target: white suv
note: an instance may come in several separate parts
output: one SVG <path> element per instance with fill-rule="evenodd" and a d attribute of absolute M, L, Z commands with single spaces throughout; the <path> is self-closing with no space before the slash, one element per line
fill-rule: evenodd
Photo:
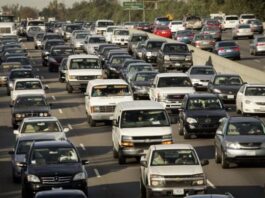
<path fill-rule="evenodd" d="M 110 41 L 114 44 L 121 45 L 128 45 L 129 35 L 130 33 L 128 29 L 124 29 L 118 28 L 116 29 L 114 29 L 113 32 L 112 37 L 112 41 Z"/>
<path fill-rule="evenodd" d="M 222 29 L 224 30 L 228 29 L 232 29 L 236 27 L 239 23 L 239 19 L 237 15 L 228 15 L 224 16 L 224 18 L 222 22 Z"/>
<path fill-rule="evenodd" d="M 111 120 L 117 103 L 122 102 L 129 101 L 133 101 L 133 95 L 130 89 L 128 84 L 123 80 L 119 79 L 98 79 L 89 81 L 86 91 L 85 96 L 85 106 L 89 124 L 93 127 L 96 126 L 96 121 L 104 121 Z"/>

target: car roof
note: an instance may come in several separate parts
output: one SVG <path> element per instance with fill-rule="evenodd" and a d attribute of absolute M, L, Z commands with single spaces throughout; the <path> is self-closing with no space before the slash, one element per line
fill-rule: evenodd
<path fill-rule="evenodd" d="M 53 196 L 65 194 L 66 195 L 84 195 L 84 197 L 85 197 L 84 193 L 80 190 L 72 189 L 70 190 L 64 189 L 62 190 L 53 190 L 41 191 L 36 194 L 36 197 L 40 198 L 38 197 L 42 198 L 42 196 L 46 196 L 44 197 L 47 198 L 47 197 L 52 195 Z"/>
<path fill-rule="evenodd" d="M 41 148 L 42 147 L 50 147 L 48 146 L 55 147 L 67 147 L 71 148 L 74 146 L 68 141 L 63 140 L 59 141 L 46 141 L 34 142 L 33 145 L 35 147 Z"/>
<path fill-rule="evenodd" d="M 40 81 L 40 82 L 42 81 L 38 78 L 20 78 L 22 79 L 17 79 L 16 78 L 15 83 L 17 82 L 30 81 Z"/>
<path fill-rule="evenodd" d="M 199 98 L 197 97 L 202 98 L 207 98 L 211 97 L 214 98 L 218 98 L 216 94 L 209 93 L 205 92 L 194 92 L 196 93 L 192 93 L 186 94 L 190 97 L 188 98 Z"/>
<path fill-rule="evenodd" d="M 52 117 L 31 117 L 25 118 L 24 117 L 23 122 L 31 122 L 46 121 L 57 121 L 59 120 L 55 117 L 51 116 Z"/>
<path fill-rule="evenodd" d="M 187 77 L 189 76 L 185 73 L 178 73 L 174 72 L 176 73 L 161 73 L 157 74 L 157 77 L 160 77 L 158 78 L 163 77 Z"/>
<path fill-rule="evenodd" d="M 72 59 L 83 58 L 94 58 L 98 59 L 98 56 L 90 54 L 76 54 L 68 56 L 68 59 Z"/>
<path fill-rule="evenodd" d="M 120 108 L 122 111 L 127 110 L 140 110 L 157 109 L 161 109 L 161 110 L 165 108 L 159 103 L 154 101 L 143 100 L 139 100 L 137 101 L 133 101 L 121 102 L 117 104 L 118 108 Z"/>
<path fill-rule="evenodd" d="M 252 117 L 248 116 L 250 117 L 236 116 L 233 116 L 229 117 L 229 122 L 235 123 L 242 122 L 261 122 L 261 120 L 257 117 Z"/>
<path fill-rule="evenodd" d="M 127 86 L 127 82 L 121 79 L 96 79 L 94 80 L 90 80 L 89 83 L 91 86 L 104 85 L 120 84 L 124 85 L 125 83 Z"/>
<path fill-rule="evenodd" d="M 194 150 L 193 146 L 190 144 L 172 144 L 164 145 L 166 144 L 161 144 L 159 145 L 154 145 L 150 146 L 152 150 L 160 150 L 175 149 L 190 149 Z"/>
<path fill-rule="evenodd" d="M 40 133 L 36 134 L 37 133 L 33 134 L 28 134 L 25 136 L 20 136 L 16 139 L 19 141 L 23 141 L 38 140 L 55 140 L 55 136 L 52 134 L 38 134 Z"/>
<path fill-rule="evenodd" d="M 265 87 L 265 84 L 246 84 L 246 87 Z"/>

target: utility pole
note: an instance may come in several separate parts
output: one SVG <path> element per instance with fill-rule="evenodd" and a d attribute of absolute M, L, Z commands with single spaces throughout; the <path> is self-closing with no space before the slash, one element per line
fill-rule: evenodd
<path fill-rule="evenodd" d="M 143 21 L 144 23 L 146 19 L 145 12 L 145 0 L 143 0 Z"/>

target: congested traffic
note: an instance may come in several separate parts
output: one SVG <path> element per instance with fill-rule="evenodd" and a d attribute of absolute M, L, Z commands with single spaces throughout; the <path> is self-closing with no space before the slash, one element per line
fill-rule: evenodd
<path fill-rule="evenodd" d="M 197 64 L 193 59 L 193 47 L 210 52 L 225 58 L 241 60 L 240 47 L 235 40 L 240 39 L 251 39 L 249 53 L 255 56 L 265 52 L 265 39 L 262 29 L 258 28 L 261 22 L 253 14 L 231 15 L 220 14 L 204 20 L 196 16 L 188 16 L 181 20 L 171 20 L 167 17 L 157 17 L 153 23 L 117 24 L 113 21 L 100 19 L 92 23 L 51 21 L 47 23 L 40 19 L 24 21 L 17 28 L 17 35 L 7 33 L 0 36 L 0 45 L 1 124 L 8 133 L 9 140 L 7 148 L 9 154 L 6 178 L 15 184 L 5 184 L 19 192 L 14 194 L 0 194 L 0 197 L 44 198 L 53 197 L 74 197 L 78 198 L 95 197 L 169 197 L 204 198 L 208 197 L 221 198 L 244 198 L 246 183 L 253 178 L 258 178 L 255 186 L 264 186 L 264 171 L 265 149 L 265 124 L 262 117 L 265 112 L 265 84 L 249 83 L 238 74 L 233 72 L 218 72 L 213 64 Z M 252 189 L 254 198 L 265 197 L 260 189 L 256 191 Z M 231 30 L 231 40 L 223 39 L 222 34 Z M 244 182 L 233 179 L 237 174 Z M 224 183 L 215 185 L 216 180 Z"/>

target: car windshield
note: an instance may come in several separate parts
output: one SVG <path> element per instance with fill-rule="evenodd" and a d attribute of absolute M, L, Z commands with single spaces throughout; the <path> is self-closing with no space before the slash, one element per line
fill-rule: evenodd
<path fill-rule="evenodd" d="M 102 85 L 94 86 L 92 90 L 92 97 L 102 97 L 119 96 L 130 96 L 131 94 L 128 85 L 118 84 L 116 85 Z"/>
<path fill-rule="evenodd" d="M 26 97 L 18 97 L 16 101 L 15 102 L 15 107 L 24 107 L 45 106 L 47 105 L 45 99 L 42 97 L 35 96 L 35 97 L 28 96 Z"/>
<path fill-rule="evenodd" d="M 214 84 L 217 85 L 241 85 L 243 83 L 241 78 L 237 76 L 221 76 L 217 77 L 214 81 Z"/>
<path fill-rule="evenodd" d="M 21 90 L 36 89 L 42 89 L 42 86 L 40 81 L 19 81 L 16 83 L 15 90 Z"/>
<path fill-rule="evenodd" d="M 113 32 L 113 30 L 119 28 L 117 27 L 108 27 L 106 31 L 107 32 Z"/>
<path fill-rule="evenodd" d="M 265 87 L 247 87 L 245 93 L 246 96 L 265 96 Z"/>
<path fill-rule="evenodd" d="M 10 57 L 12 58 L 8 58 L 6 62 L 20 62 L 22 66 L 23 65 L 29 65 L 30 63 L 28 58 L 22 57 L 21 58 L 15 57 Z"/>
<path fill-rule="evenodd" d="M 238 20 L 238 17 L 234 16 L 236 17 L 226 17 L 226 20 Z"/>
<path fill-rule="evenodd" d="M 162 45 L 164 42 L 162 41 L 158 41 L 160 42 L 148 42 L 147 47 L 145 48 L 150 49 L 160 49 Z"/>
<path fill-rule="evenodd" d="M 75 30 L 80 30 L 81 28 L 82 27 L 78 25 L 75 25 L 71 26 L 66 26 L 66 32 L 70 32 L 71 33 Z"/>
<path fill-rule="evenodd" d="M 214 39 L 212 35 L 207 34 L 203 34 L 201 35 L 197 35 L 195 38 L 196 41 L 201 40 L 213 40 Z"/>
<path fill-rule="evenodd" d="M 41 28 L 39 27 L 31 27 L 31 29 L 30 27 L 28 31 L 31 32 L 37 32 L 41 31 Z"/>
<path fill-rule="evenodd" d="M 177 34 L 177 36 L 191 36 L 194 34 L 190 31 L 178 31 Z"/>
<path fill-rule="evenodd" d="M 28 26 L 44 26 L 45 25 L 44 21 L 30 21 L 29 23 L 28 21 Z"/>
<path fill-rule="evenodd" d="M 61 130 L 58 121 L 40 121 L 38 122 L 25 122 L 23 125 L 22 130 L 21 128 L 21 133 L 31 133 L 54 132 L 60 132 Z"/>
<path fill-rule="evenodd" d="M 103 22 L 98 22 L 98 25 L 96 26 L 101 27 L 105 27 L 110 26 L 115 24 L 112 22 L 105 22 L 101 21 Z"/>
<path fill-rule="evenodd" d="M 206 22 L 208 23 L 206 24 L 211 25 L 219 25 L 220 24 L 218 20 L 210 20 Z"/>
<path fill-rule="evenodd" d="M 104 37 L 91 37 L 93 38 L 89 38 L 89 43 L 105 43 L 106 42 Z"/>
<path fill-rule="evenodd" d="M 194 151 L 190 149 L 170 149 L 166 150 L 157 150 L 153 151 L 151 161 L 151 166 L 163 166 L 182 165 L 199 165 L 199 164 L 198 160 Z"/>
<path fill-rule="evenodd" d="M 131 40 L 133 42 L 137 42 L 144 41 L 149 37 L 147 36 L 133 36 Z"/>
<path fill-rule="evenodd" d="M 246 24 L 242 25 L 239 25 L 238 28 L 241 29 L 250 29 L 251 28 L 250 25 Z"/>
<path fill-rule="evenodd" d="M 121 120 L 121 128 L 130 128 L 149 127 L 154 127 L 169 126 L 170 124 L 167 116 L 165 112 L 165 110 L 131 110 L 129 111 L 125 111 L 122 113 Z"/>
<path fill-rule="evenodd" d="M 122 57 L 113 57 L 111 61 L 111 65 L 122 65 L 125 60 L 129 58 L 126 56 L 125 57 L 121 56 Z"/>
<path fill-rule="evenodd" d="M 138 73 L 135 78 L 135 81 L 140 82 L 153 82 L 154 79 L 156 75 L 156 73 Z"/>
<path fill-rule="evenodd" d="M 53 50 L 52 48 L 51 55 L 55 56 L 62 55 L 70 55 L 74 54 L 74 50 L 71 48 L 54 48 Z"/>
<path fill-rule="evenodd" d="M 127 36 L 129 35 L 129 31 L 127 30 L 115 30 L 114 33 L 114 35 L 118 35 Z"/>
<path fill-rule="evenodd" d="M 75 163 L 79 162 L 79 159 L 75 149 L 66 147 L 67 148 L 61 147 L 52 147 L 48 148 L 37 148 L 33 149 L 30 160 L 30 164 L 32 165 L 39 166 L 43 166 L 51 164 L 58 164 L 71 163 Z"/>
<path fill-rule="evenodd" d="M 240 17 L 243 19 L 254 19 L 256 17 L 253 15 L 244 15 Z"/>
<path fill-rule="evenodd" d="M 192 85 L 191 80 L 187 77 L 162 77 L 158 79 L 160 80 L 159 81 L 157 87 L 192 87 Z"/>
<path fill-rule="evenodd" d="M 186 45 L 180 44 L 176 44 L 172 45 L 166 45 L 164 49 L 165 52 L 170 53 L 184 53 L 188 52 L 188 47 Z"/>
<path fill-rule="evenodd" d="M 10 74 L 10 79 L 26 78 L 33 78 L 34 76 L 32 73 L 32 71 L 12 71 Z"/>
<path fill-rule="evenodd" d="M 228 127 L 227 128 L 227 135 L 235 136 L 238 135 L 265 135 L 265 128 L 263 123 L 258 121 L 256 122 L 233 122 L 229 123 Z"/>
<path fill-rule="evenodd" d="M 187 109 L 192 110 L 197 110 L 214 109 L 222 109 L 222 105 L 220 99 L 210 97 L 212 98 L 191 98 L 188 100 Z"/>
<path fill-rule="evenodd" d="M 72 59 L 70 65 L 70 69 L 76 70 L 79 69 L 101 69 L 101 66 L 99 60 L 94 58 L 75 58 L 77 59 Z"/>
<path fill-rule="evenodd" d="M 211 75 L 215 74 L 215 70 L 214 72 L 213 68 L 211 68 L 205 67 L 207 68 L 199 67 L 193 67 L 190 72 L 191 75 Z"/>
<path fill-rule="evenodd" d="M 130 67 L 128 71 L 128 73 L 134 73 L 142 71 L 152 71 L 153 70 L 151 66 L 149 65 L 134 65 L 130 66 Z"/>
<path fill-rule="evenodd" d="M 87 33 L 80 33 L 76 35 L 76 39 L 84 39 L 88 36 L 86 35 L 90 35 Z"/>

